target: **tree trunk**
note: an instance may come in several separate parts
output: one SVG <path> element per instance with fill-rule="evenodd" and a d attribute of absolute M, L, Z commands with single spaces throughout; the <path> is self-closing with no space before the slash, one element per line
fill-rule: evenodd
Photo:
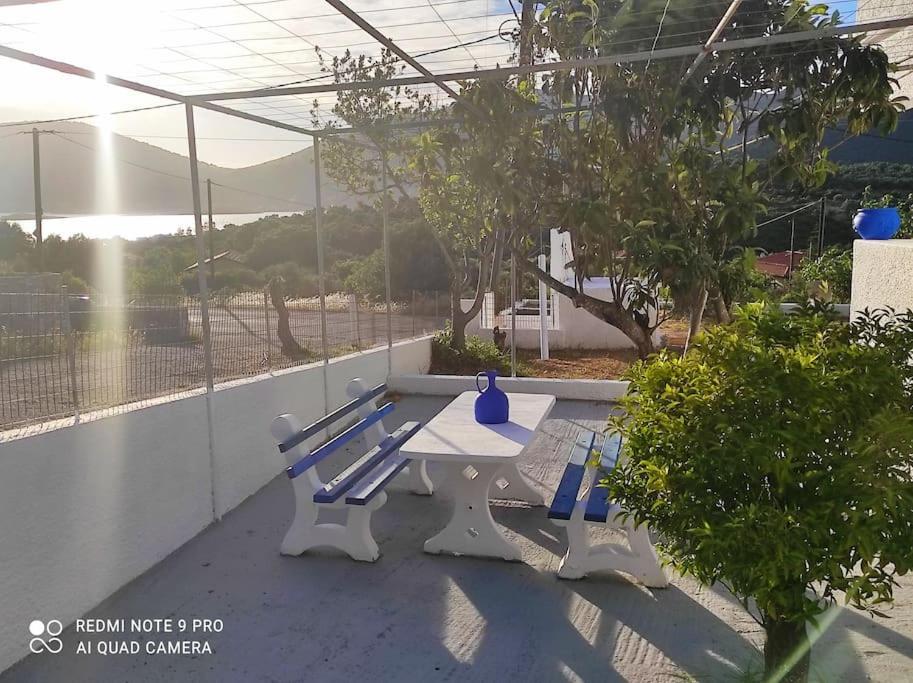
<path fill-rule="evenodd" d="M 731 321 L 731 315 L 722 296 L 718 292 L 712 300 L 717 321 L 721 324 L 729 324 Z"/>
<path fill-rule="evenodd" d="M 770 620 L 765 627 L 766 637 L 764 648 L 765 680 L 775 680 L 784 683 L 807 683 L 810 661 L 810 642 L 807 636 L 805 623 Z"/>
<path fill-rule="evenodd" d="M 454 282 L 452 278 L 450 287 L 451 307 L 452 348 L 456 350 L 461 350 L 465 348 L 465 328 L 469 321 L 468 316 L 462 311 L 461 302 L 461 289 L 458 283 Z"/>
<path fill-rule="evenodd" d="M 289 318 L 289 313 L 284 300 L 284 294 L 283 279 L 276 277 L 270 280 L 268 287 L 271 301 L 277 313 L 277 335 L 280 341 L 282 353 L 291 358 L 298 359 L 309 355 L 307 350 L 296 341 L 290 329 Z"/>
<path fill-rule="evenodd" d="M 708 297 L 708 290 L 702 285 L 693 291 L 691 302 L 690 310 L 689 329 L 685 345 L 685 352 L 687 352 L 693 339 L 700 331 L 702 320 Z"/>
<path fill-rule="evenodd" d="M 576 307 L 582 308 L 599 319 L 621 330 L 634 344 L 641 359 L 645 359 L 655 351 L 654 347 L 648 313 L 628 310 L 621 303 L 614 301 L 605 301 L 588 295 L 565 283 L 561 282 L 526 259 L 522 253 L 514 251 L 517 265 L 521 272 L 529 273 L 572 301 Z"/>
<path fill-rule="evenodd" d="M 452 270 L 450 283 L 451 305 L 452 348 L 460 350 L 465 348 L 465 329 L 469 322 L 478 315 L 482 308 L 486 291 L 485 283 L 489 280 L 489 276 L 494 277 L 493 273 L 497 267 L 497 255 L 494 242 L 489 249 L 482 251 L 474 300 L 468 311 L 463 312 L 461 304 L 462 284 L 464 280 L 464 273 L 458 270 Z"/>

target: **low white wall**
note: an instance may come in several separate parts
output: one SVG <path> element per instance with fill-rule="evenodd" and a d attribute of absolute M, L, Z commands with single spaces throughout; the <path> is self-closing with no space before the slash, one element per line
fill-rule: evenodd
<path fill-rule="evenodd" d="M 900 313 L 913 308 L 913 240 L 858 240 L 854 242 L 851 308 L 853 315 L 867 308 L 871 310 L 879 308 L 892 307 Z"/>
<path fill-rule="evenodd" d="M 549 328 L 549 349 L 634 349 L 634 344 L 621 330 L 601 320 L 584 309 L 576 307 L 569 298 L 556 293 L 552 299 L 557 303 L 556 327 Z M 517 316 L 517 347 L 523 349 L 539 349 L 540 345 L 538 316 Z M 472 319 L 467 326 L 466 333 L 488 340 L 492 340 L 492 330 L 481 326 L 481 313 Z M 508 322 L 502 331 L 506 332 L 508 346 L 511 339 L 511 332 L 508 314 Z M 469 310 L 473 300 L 462 300 L 463 310 Z M 605 292 L 599 290 L 588 293 L 604 298 Z M 659 344 L 661 340 L 659 333 L 654 332 L 654 343 Z M 520 325 L 532 325 L 532 327 L 524 327 Z"/>
<path fill-rule="evenodd" d="M 193 537 L 212 522 L 210 460 L 205 395 L 198 393 L 113 415 L 68 424 L 0 444 L 0 626 L 0 672 L 28 653 L 28 624 L 35 619 L 58 619 L 68 624 Z M 323 366 L 319 363 L 217 386 L 213 396 L 215 495 L 220 516 L 273 479 L 285 466 L 275 448 L 268 431 L 271 420 L 282 412 L 295 412 L 305 424 L 325 414 Z M 388 376 L 387 348 L 332 359 L 327 368 L 330 410 L 346 402 L 345 384 L 357 375 L 372 383 L 382 383 Z M 426 373 L 430 364 L 430 337 L 395 343 L 391 356 L 393 372 Z"/>
<path fill-rule="evenodd" d="M 546 394 L 565 400 L 616 401 L 626 393 L 629 385 L 628 381 L 612 380 L 529 378 L 498 377 L 497 385 L 506 392 Z M 465 391 L 477 391 L 475 378 L 464 376 L 415 374 L 393 376 L 387 381 L 390 389 L 406 394 L 455 396 Z"/>

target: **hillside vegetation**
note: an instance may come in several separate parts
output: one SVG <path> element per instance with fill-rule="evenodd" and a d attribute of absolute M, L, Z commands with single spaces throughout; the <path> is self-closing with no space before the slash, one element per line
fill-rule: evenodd
<path fill-rule="evenodd" d="M 96 270 L 98 263 L 122 262 L 126 285 L 130 295 L 160 295 L 196 291 L 196 274 L 184 270 L 197 261 L 194 237 L 188 232 L 129 241 L 89 239 L 79 234 L 66 240 L 54 235 L 45 239 L 43 247 L 44 271 L 66 273 L 73 289 L 91 291 L 102 286 Z M 314 212 L 310 211 L 285 217 L 271 216 L 243 225 L 229 225 L 214 234 L 214 254 L 230 250 L 232 259 L 218 259 L 213 290 L 231 292 L 263 287 L 273 276 L 282 275 L 288 296 L 312 296 L 317 293 L 317 260 Z M 384 296 L 384 274 L 381 215 L 376 209 L 361 204 L 356 208 L 332 207 L 327 210 L 322 224 L 325 238 L 327 291 L 347 291 L 378 300 Z M 394 298 L 408 297 L 411 291 L 447 290 L 447 272 L 416 204 L 404 201 L 392 204 L 389 215 L 392 290 Z M 0 272 L 28 272 L 38 269 L 35 241 L 13 222 L 0 221 Z"/>

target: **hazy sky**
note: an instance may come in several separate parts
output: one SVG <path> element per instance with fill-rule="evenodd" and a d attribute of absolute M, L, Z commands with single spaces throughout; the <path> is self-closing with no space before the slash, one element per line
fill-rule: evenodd
<path fill-rule="evenodd" d="M 342 54 L 348 46 L 355 53 L 378 54 L 378 46 L 321 0 L 59 0 L 35 5 L 0 7 L 0 44 L 185 94 L 258 88 L 318 77 L 315 45 L 330 56 Z M 413 54 L 494 36 L 502 24 L 513 17 L 507 0 L 351 0 L 348 4 Z M 0 104 L 0 122 L 64 117 L 160 104 L 162 100 L 0 57 L 0 78 L 5 90 Z M 310 145 L 310 140 L 292 133 L 200 110 L 196 114 L 199 156 L 204 161 L 238 168 L 288 154 Z M 180 153 L 187 154 L 183 107 L 85 120 L 94 125 L 109 125 L 113 130 Z M 428 56 L 424 61 L 435 71 L 463 70 L 506 62 L 511 46 L 496 37 L 481 43 Z M 294 99 L 224 103 L 308 127 L 311 95 Z M 332 96 L 323 99 L 323 107 L 332 106 Z"/>

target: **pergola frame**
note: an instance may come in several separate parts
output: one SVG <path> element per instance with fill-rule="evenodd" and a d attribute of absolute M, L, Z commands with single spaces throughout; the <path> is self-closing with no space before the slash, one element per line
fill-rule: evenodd
<path fill-rule="evenodd" d="M 214 477 L 212 419 L 213 381 L 207 275 L 204 267 L 205 248 L 194 118 L 194 107 L 312 137 L 314 151 L 315 181 L 315 224 L 317 240 L 318 282 L 320 300 L 325 412 L 329 412 L 327 378 L 328 350 L 322 214 L 320 138 L 334 137 L 342 142 L 372 149 L 376 146 L 353 139 L 361 131 L 356 127 L 316 130 L 238 110 L 216 103 L 223 101 L 324 93 L 433 83 L 457 103 L 479 117 L 483 114 L 459 94 L 450 84 L 470 80 L 494 79 L 618 63 L 630 63 L 691 56 L 696 57 L 684 78 L 689 77 L 704 58 L 710 53 L 811 41 L 822 38 L 898 29 L 913 25 L 913 16 L 750 38 L 719 41 L 718 37 L 728 24 L 740 1 L 734 0 L 705 43 L 642 51 L 620 53 L 588 58 L 436 74 L 340 0 L 324 0 L 334 9 L 417 71 L 421 75 L 371 81 L 269 88 L 191 95 L 185 95 L 1 45 L 0 56 L 52 70 L 102 82 L 184 105 L 190 165 L 197 258 L 201 267 L 197 267 L 202 324 L 211 469 L 213 476 L 211 491 L 213 516 L 218 519 L 221 505 L 217 505 Z M 388 370 L 392 368 L 392 335 L 387 192 L 387 164 L 385 150 L 378 149 L 382 163 L 382 204 L 386 302 Z M 409 122 L 392 126 L 411 128 L 439 125 L 442 121 Z"/>

